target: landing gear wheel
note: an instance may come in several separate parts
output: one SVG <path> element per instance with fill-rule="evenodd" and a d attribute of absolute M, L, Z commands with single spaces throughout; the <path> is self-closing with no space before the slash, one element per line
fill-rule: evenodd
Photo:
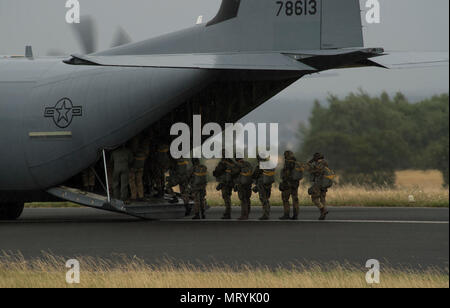
<path fill-rule="evenodd" d="M 22 203 L 1 203 L 0 206 L 0 220 L 16 220 L 20 217 L 22 213 L 24 208 L 24 204 Z"/>

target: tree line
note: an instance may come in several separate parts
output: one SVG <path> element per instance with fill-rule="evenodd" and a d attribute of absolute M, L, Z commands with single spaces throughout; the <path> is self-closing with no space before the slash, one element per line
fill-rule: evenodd
<path fill-rule="evenodd" d="M 327 104 L 315 102 L 308 125 L 301 124 L 299 132 L 300 147 L 297 155 L 305 161 L 313 152 L 323 152 L 333 169 L 337 171 L 340 176 L 340 183 L 345 183 L 369 185 L 395 185 L 395 171 L 409 169 L 425 170 L 430 169 L 437 169 L 442 172 L 447 186 L 449 182 L 449 94 L 435 96 L 416 103 L 411 103 L 401 92 L 392 97 L 385 93 L 375 97 L 361 91 L 357 93 L 352 93 L 342 99 L 332 95 L 328 97 Z"/>

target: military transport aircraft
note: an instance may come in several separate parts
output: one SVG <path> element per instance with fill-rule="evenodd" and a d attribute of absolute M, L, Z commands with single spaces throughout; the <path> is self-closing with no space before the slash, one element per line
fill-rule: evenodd
<path fill-rule="evenodd" d="M 146 207 L 126 206 L 123 201 L 84 192 L 69 187 L 72 178 L 105 156 L 105 151 L 125 143 L 140 133 L 149 130 L 167 135 L 172 122 L 192 123 L 193 114 L 201 114 L 204 121 L 222 123 L 235 122 L 304 76 L 332 69 L 343 68 L 382 66 L 373 58 L 384 55 L 383 48 L 364 48 L 359 0 L 279 0 L 223 0 L 217 15 L 211 20 L 181 31 L 99 52 L 72 55 L 65 58 L 34 58 L 31 48 L 27 48 L 25 57 L 0 57 L 0 219 L 16 219 L 21 215 L 25 202 L 48 201 L 55 197 L 93 207 L 148 218 L 161 218 L 170 206 L 166 204 L 150 204 Z"/>

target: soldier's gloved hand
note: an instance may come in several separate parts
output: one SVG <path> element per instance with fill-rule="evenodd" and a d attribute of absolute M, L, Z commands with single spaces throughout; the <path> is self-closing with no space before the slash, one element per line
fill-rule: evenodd
<path fill-rule="evenodd" d="M 238 192 L 238 187 L 236 184 L 233 189 L 235 191 L 233 192 Z"/>
<path fill-rule="evenodd" d="M 256 186 L 254 186 L 252 190 L 254 193 L 258 193 L 259 191 L 258 187 Z"/>

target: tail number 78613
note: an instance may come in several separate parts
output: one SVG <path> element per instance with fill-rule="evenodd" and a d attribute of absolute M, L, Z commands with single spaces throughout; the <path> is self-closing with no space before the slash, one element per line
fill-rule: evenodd
<path fill-rule="evenodd" d="M 298 0 L 296 1 L 278 1 L 276 2 L 278 6 L 277 12 L 277 16 L 299 16 L 316 15 L 318 12 L 318 0 Z"/>

